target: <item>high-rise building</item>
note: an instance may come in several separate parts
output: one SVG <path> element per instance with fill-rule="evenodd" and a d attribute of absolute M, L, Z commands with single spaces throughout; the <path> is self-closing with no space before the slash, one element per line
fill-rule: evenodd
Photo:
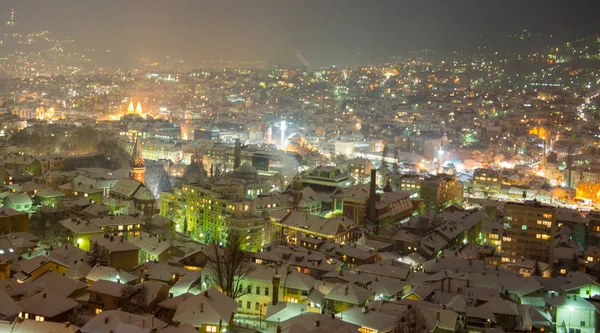
<path fill-rule="evenodd" d="M 458 180 L 456 176 L 444 174 L 440 174 L 420 180 L 420 196 L 424 203 L 424 212 L 437 213 L 442 211 L 446 208 L 454 204 L 462 205 L 463 201 L 463 186 Z"/>
<path fill-rule="evenodd" d="M 556 207 L 543 204 L 536 200 L 522 202 L 518 203 L 513 202 L 505 204 L 503 221 L 502 258 L 502 262 L 514 262 L 522 259 L 535 260 L 546 263 L 552 263 L 554 250 L 553 241 L 556 228 Z"/>

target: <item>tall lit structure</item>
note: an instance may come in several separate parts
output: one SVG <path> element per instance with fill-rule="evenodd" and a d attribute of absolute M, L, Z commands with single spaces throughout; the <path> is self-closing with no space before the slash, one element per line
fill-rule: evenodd
<path fill-rule="evenodd" d="M 280 130 L 280 149 L 282 149 L 282 150 L 286 148 L 285 139 L 285 138 L 287 126 L 285 119 L 281 121 Z"/>
<path fill-rule="evenodd" d="M 507 203 L 504 207 L 504 228 L 502 243 L 502 262 L 514 262 L 523 258 L 553 264 L 554 236 L 556 228 L 556 208 L 552 206 L 542 204 L 537 200 L 520 203 Z"/>
<path fill-rule="evenodd" d="M 130 162 L 130 166 L 129 175 L 131 179 L 144 183 L 145 179 L 145 173 L 146 169 L 145 166 L 145 162 L 142 153 L 142 148 L 141 143 L 138 136 L 132 153 L 132 157 Z"/>
<path fill-rule="evenodd" d="M 14 18 L 15 14 L 15 10 L 13 7 L 11 10 L 11 16 L 10 21 L 6 22 L 6 25 L 9 26 L 15 26 L 16 24 Z"/>
<path fill-rule="evenodd" d="M 267 130 L 267 135 L 266 133 L 267 139 L 266 137 L 267 144 L 271 144 L 272 142 L 272 131 L 273 133 L 272 127 L 269 127 Z"/>

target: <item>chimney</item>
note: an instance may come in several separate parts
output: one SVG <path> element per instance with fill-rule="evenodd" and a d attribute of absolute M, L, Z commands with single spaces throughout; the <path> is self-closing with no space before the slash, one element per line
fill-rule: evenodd
<path fill-rule="evenodd" d="M 234 152 L 234 169 L 239 167 L 241 164 L 241 143 L 239 139 L 236 139 L 235 143 Z"/>
<path fill-rule="evenodd" d="M 107 324 L 109 320 L 109 317 L 108 316 L 104 318 L 104 323 Z"/>
<path fill-rule="evenodd" d="M 200 303 L 200 313 L 203 313 L 204 307 L 203 303 Z"/>
<path fill-rule="evenodd" d="M 347 296 L 348 295 L 349 287 L 347 284 L 345 287 L 345 295 Z"/>
<path fill-rule="evenodd" d="M 320 327 L 320 322 L 321 321 L 317 320 L 315 322 L 315 327 Z"/>
<path fill-rule="evenodd" d="M 276 305 L 278 304 L 279 290 L 281 276 L 279 275 L 274 275 L 272 279 L 272 285 L 273 289 L 272 296 L 272 305 Z"/>
<path fill-rule="evenodd" d="M 46 299 L 47 298 L 47 294 L 45 293 L 43 293 L 43 298 Z"/>
<path fill-rule="evenodd" d="M 436 318 L 438 322 L 440 321 L 441 313 L 438 311 L 436 314 Z"/>
<path fill-rule="evenodd" d="M 368 204 L 368 218 L 369 222 L 374 223 L 376 219 L 376 206 L 375 208 L 376 200 L 376 169 L 371 169 L 371 173 L 370 186 Z"/>

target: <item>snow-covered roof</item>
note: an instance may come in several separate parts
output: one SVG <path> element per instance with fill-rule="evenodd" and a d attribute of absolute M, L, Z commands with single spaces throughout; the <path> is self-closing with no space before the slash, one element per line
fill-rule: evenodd
<path fill-rule="evenodd" d="M 190 297 L 181 303 L 177 309 L 173 317 L 173 321 L 184 324 L 188 323 L 197 328 L 201 327 L 205 324 L 217 325 L 224 322 L 228 323 L 237 309 L 237 302 L 223 294 L 213 287 L 201 293 Z"/>

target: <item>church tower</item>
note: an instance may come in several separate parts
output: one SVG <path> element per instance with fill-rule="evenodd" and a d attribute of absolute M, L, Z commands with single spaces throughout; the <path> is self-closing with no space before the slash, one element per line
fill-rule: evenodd
<path fill-rule="evenodd" d="M 136 142 L 132 154 L 132 158 L 131 158 L 129 175 L 131 179 L 136 180 L 144 184 L 145 178 L 145 170 L 146 172 L 145 162 L 142 153 L 142 148 L 141 143 L 138 136 L 136 138 Z"/>

